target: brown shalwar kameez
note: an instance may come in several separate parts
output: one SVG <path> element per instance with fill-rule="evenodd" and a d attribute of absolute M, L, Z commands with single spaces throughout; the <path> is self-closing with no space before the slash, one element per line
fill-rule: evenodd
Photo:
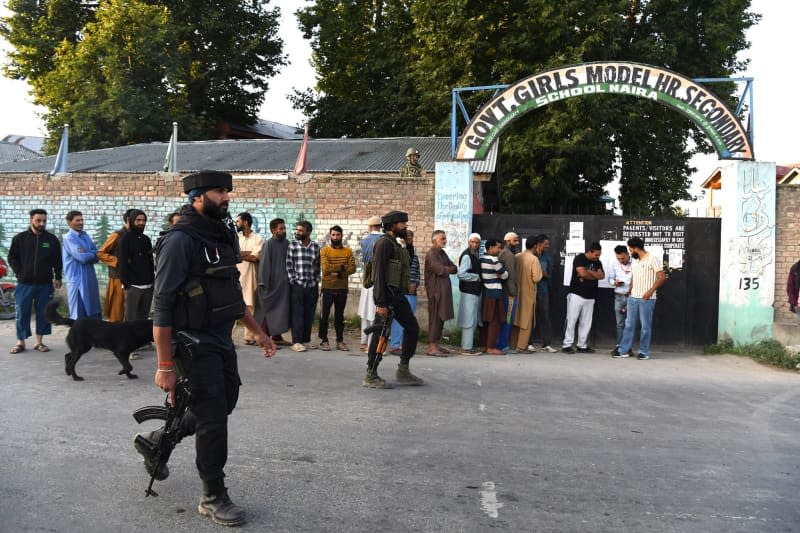
<path fill-rule="evenodd" d="M 450 271 L 455 272 L 456 268 L 443 249 L 431 248 L 426 255 L 424 269 L 425 285 L 428 302 L 428 334 L 430 343 L 437 344 L 441 339 L 444 323 L 454 317 Z"/>

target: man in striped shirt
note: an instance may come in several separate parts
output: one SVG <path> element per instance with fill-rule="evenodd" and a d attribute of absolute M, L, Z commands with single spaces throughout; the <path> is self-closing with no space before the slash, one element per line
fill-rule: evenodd
<path fill-rule="evenodd" d="M 481 277 L 484 286 L 482 312 L 482 320 L 487 323 L 481 330 L 480 335 L 481 350 L 491 355 L 505 355 L 503 351 L 497 348 L 498 335 L 505 313 L 503 304 L 504 296 L 502 281 L 508 279 L 509 273 L 498 259 L 501 249 L 501 243 L 494 239 L 487 239 L 485 246 L 486 254 L 480 257 Z"/>
<path fill-rule="evenodd" d="M 301 221 L 295 227 L 295 239 L 290 243 L 287 251 L 286 264 L 288 276 L 291 288 L 291 303 L 292 321 L 291 325 L 292 341 L 291 349 L 296 352 L 304 352 L 307 348 L 305 344 L 310 343 L 311 329 L 318 299 L 318 287 L 320 280 L 320 249 L 319 244 L 311 240 L 312 223 L 306 221 Z"/>
<path fill-rule="evenodd" d="M 627 316 L 622 340 L 618 353 L 614 357 L 625 358 L 630 356 L 636 330 L 641 322 L 640 344 L 639 353 L 636 359 L 643 360 L 649 359 L 649 351 L 652 329 L 652 321 L 656 300 L 656 290 L 666 282 L 666 278 L 663 268 L 662 258 L 645 251 L 643 238 L 637 237 L 631 237 L 627 242 L 631 257 L 636 260 L 633 264 L 631 286 L 627 303 Z"/>

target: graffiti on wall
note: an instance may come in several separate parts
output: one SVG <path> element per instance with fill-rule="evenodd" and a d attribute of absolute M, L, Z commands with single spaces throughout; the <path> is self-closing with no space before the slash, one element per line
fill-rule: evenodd
<path fill-rule="evenodd" d="M 42 208 L 48 211 L 47 229 L 61 240 L 69 229 L 64 217 L 68 211 L 77 208 L 83 212 L 85 220 L 85 230 L 99 248 L 113 232 L 121 228 L 123 212 L 132 206 L 141 209 L 149 216 L 145 233 L 155 242 L 160 232 L 166 229 L 168 216 L 179 209 L 185 202 L 185 197 L 157 198 L 144 199 L 131 196 L 109 197 L 101 196 L 67 200 L 56 200 L 39 196 L 19 197 L 5 196 L 0 198 L 0 255 L 5 258 L 13 236 L 29 228 L 29 211 L 34 208 Z M 323 246 L 329 243 L 329 228 L 337 224 L 344 229 L 344 244 L 353 250 L 360 273 L 362 262 L 361 242 L 367 231 L 365 220 L 344 216 L 340 219 L 322 219 L 318 217 L 316 206 L 313 201 L 295 203 L 282 198 L 266 198 L 261 201 L 231 201 L 230 213 L 233 218 L 240 212 L 249 212 L 254 218 L 253 230 L 266 239 L 270 238 L 269 221 L 275 218 L 283 218 L 287 225 L 287 237 L 292 238 L 294 226 L 298 221 L 307 220 L 313 224 L 313 237 Z M 104 286 L 107 281 L 107 267 L 99 262 L 95 267 L 99 282 Z M 350 281 L 351 288 L 360 288 L 360 275 L 353 275 Z M 8 274 L 9 280 L 14 280 L 13 271 Z"/>
<path fill-rule="evenodd" d="M 759 176 L 754 167 L 749 167 L 743 171 L 743 179 L 738 183 L 741 206 L 739 214 L 737 238 L 729 240 L 729 252 L 736 262 L 736 268 L 746 279 L 757 278 L 763 276 L 767 267 L 773 262 L 774 252 L 774 240 L 775 222 L 771 215 L 770 201 L 772 197 L 772 190 L 769 183 L 765 181 L 769 175 Z"/>

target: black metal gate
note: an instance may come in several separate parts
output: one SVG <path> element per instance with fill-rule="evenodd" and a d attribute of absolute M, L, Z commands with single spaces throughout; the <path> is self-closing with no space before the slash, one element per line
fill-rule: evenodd
<path fill-rule="evenodd" d="M 559 338 L 563 331 L 566 308 L 567 287 L 563 284 L 567 240 L 570 236 L 570 223 L 583 223 L 582 233 L 586 246 L 594 241 L 627 240 L 630 236 L 639 235 L 645 238 L 645 246 L 656 244 L 663 246 L 668 282 L 659 289 L 653 327 L 653 345 L 696 346 L 715 343 L 717 338 L 720 253 L 720 219 L 706 218 L 662 218 L 578 215 L 507 215 L 485 214 L 473 216 L 473 231 L 480 233 L 483 239 L 492 238 L 501 239 L 509 230 L 518 233 L 522 239 L 544 233 L 550 238 L 554 269 L 550 294 L 550 304 L 554 333 Z M 595 306 L 593 325 L 590 342 L 595 345 L 614 347 L 616 334 L 612 288 L 601 288 Z M 673 260 L 669 259 L 669 250 L 675 250 Z M 677 265 L 676 257 L 681 257 L 680 266 Z"/>

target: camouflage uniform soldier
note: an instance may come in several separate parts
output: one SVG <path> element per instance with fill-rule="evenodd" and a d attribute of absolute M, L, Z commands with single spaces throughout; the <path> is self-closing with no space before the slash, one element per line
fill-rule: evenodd
<path fill-rule="evenodd" d="M 408 161 L 400 170 L 400 177 L 425 177 L 425 171 L 418 161 L 419 161 L 420 152 L 414 148 L 409 148 L 406 152 L 406 157 Z"/>

